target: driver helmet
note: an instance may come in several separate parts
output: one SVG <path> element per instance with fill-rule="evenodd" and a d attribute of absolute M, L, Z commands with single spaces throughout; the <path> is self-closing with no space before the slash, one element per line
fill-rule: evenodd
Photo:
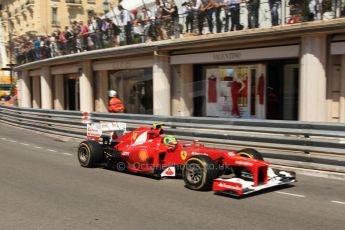
<path fill-rule="evenodd" d="M 163 139 L 163 143 L 166 145 L 169 145 L 170 142 L 174 143 L 175 141 L 176 143 L 176 138 L 173 136 L 167 135 L 169 136 L 165 136 Z"/>
<path fill-rule="evenodd" d="M 117 92 L 114 90 L 109 90 L 108 94 L 110 98 L 111 97 L 116 97 L 117 96 Z"/>

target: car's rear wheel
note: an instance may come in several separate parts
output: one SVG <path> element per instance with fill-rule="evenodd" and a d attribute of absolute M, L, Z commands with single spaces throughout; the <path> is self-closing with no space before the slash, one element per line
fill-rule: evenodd
<path fill-rule="evenodd" d="M 183 168 L 182 173 L 186 187 L 193 190 L 205 191 L 210 190 L 212 189 L 213 179 L 217 178 L 217 173 L 216 166 L 213 160 L 207 156 L 203 155 L 197 155 L 187 160 Z"/>
<path fill-rule="evenodd" d="M 91 167 L 95 167 L 101 163 L 103 159 L 103 150 L 100 144 L 96 142 L 91 140 L 81 142 L 78 149 L 78 159 L 81 166 L 91 168 Z"/>

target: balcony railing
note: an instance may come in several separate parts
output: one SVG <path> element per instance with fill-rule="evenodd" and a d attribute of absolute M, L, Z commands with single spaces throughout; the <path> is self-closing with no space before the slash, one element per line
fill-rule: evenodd
<path fill-rule="evenodd" d="M 82 4 L 82 0 L 67 0 L 65 1 L 68 6 L 81 6 Z"/>

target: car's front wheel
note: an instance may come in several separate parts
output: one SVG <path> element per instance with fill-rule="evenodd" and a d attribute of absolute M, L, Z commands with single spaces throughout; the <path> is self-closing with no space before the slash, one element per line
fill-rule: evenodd
<path fill-rule="evenodd" d="M 217 171 L 215 163 L 212 159 L 205 155 L 197 155 L 187 160 L 183 168 L 182 173 L 186 187 L 193 190 L 206 191 L 212 189 L 213 181 L 217 176 Z"/>
<path fill-rule="evenodd" d="M 264 161 L 264 159 L 260 152 L 257 151 L 257 150 L 250 148 L 246 148 L 237 152 L 237 155 L 241 157 L 247 158 Z M 244 167 L 233 167 L 233 171 L 236 177 L 248 180 L 252 180 L 253 178 L 251 171 L 250 171 Z"/>
<path fill-rule="evenodd" d="M 102 148 L 100 144 L 96 142 L 91 140 L 81 142 L 78 149 L 78 159 L 81 166 L 90 168 L 91 167 L 95 167 L 102 162 L 103 158 L 103 152 Z"/>

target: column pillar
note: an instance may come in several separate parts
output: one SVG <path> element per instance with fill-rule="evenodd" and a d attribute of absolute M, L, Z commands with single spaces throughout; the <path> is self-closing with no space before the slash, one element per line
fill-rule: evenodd
<path fill-rule="evenodd" d="M 172 116 L 192 116 L 193 112 L 193 64 L 184 64 L 182 65 L 176 65 L 172 67 L 173 71 L 172 83 Z"/>
<path fill-rule="evenodd" d="M 170 57 L 166 54 L 168 53 L 158 52 L 155 51 L 154 55 L 153 76 L 153 115 L 171 115 L 171 98 L 170 75 Z"/>
<path fill-rule="evenodd" d="M 20 93 L 19 96 L 19 107 L 24 107 L 29 108 L 32 106 L 31 99 L 31 90 L 30 79 L 29 74 L 27 70 L 23 70 L 21 73 L 19 88 Z"/>
<path fill-rule="evenodd" d="M 344 123 L 345 121 L 345 55 L 342 55 L 341 58 L 340 83 L 340 101 L 339 105 L 340 109 L 339 114 L 339 122 Z"/>
<path fill-rule="evenodd" d="M 41 72 L 41 95 L 42 109 L 53 109 L 53 96 L 52 79 L 50 73 L 49 67 L 42 67 Z"/>
<path fill-rule="evenodd" d="M 57 110 L 64 110 L 65 106 L 64 95 L 64 78 L 62 74 L 58 75 L 55 75 L 54 78 L 54 109 Z"/>
<path fill-rule="evenodd" d="M 41 90 L 40 77 L 38 76 L 33 76 L 32 79 L 32 95 L 33 93 L 32 102 L 32 107 L 35 108 L 41 108 Z"/>
<path fill-rule="evenodd" d="M 300 81 L 300 88 L 299 92 L 300 96 L 299 103 L 299 120 L 304 121 L 318 121 L 322 122 L 327 121 L 326 85 L 326 59 L 327 39 L 326 35 L 309 35 L 302 37 L 301 50 L 301 58 Z"/>
<path fill-rule="evenodd" d="M 97 90 L 96 93 L 96 99 L 95 108 L 96 112 L 108 112 L 108 92 L 109 88 L 108 77 L 108 71 L 106 70 L 102 70 L 97 72 L 96 77 Z"/>
<path fill-rule="evenodd" d="M 81 63 L 80 80 L 80 110 L 84 112 L 93 112 L 94 110 L 94 100 L 93 81 L 93 77 L 92 66 L 91 61 L 85 61 Z"/>

